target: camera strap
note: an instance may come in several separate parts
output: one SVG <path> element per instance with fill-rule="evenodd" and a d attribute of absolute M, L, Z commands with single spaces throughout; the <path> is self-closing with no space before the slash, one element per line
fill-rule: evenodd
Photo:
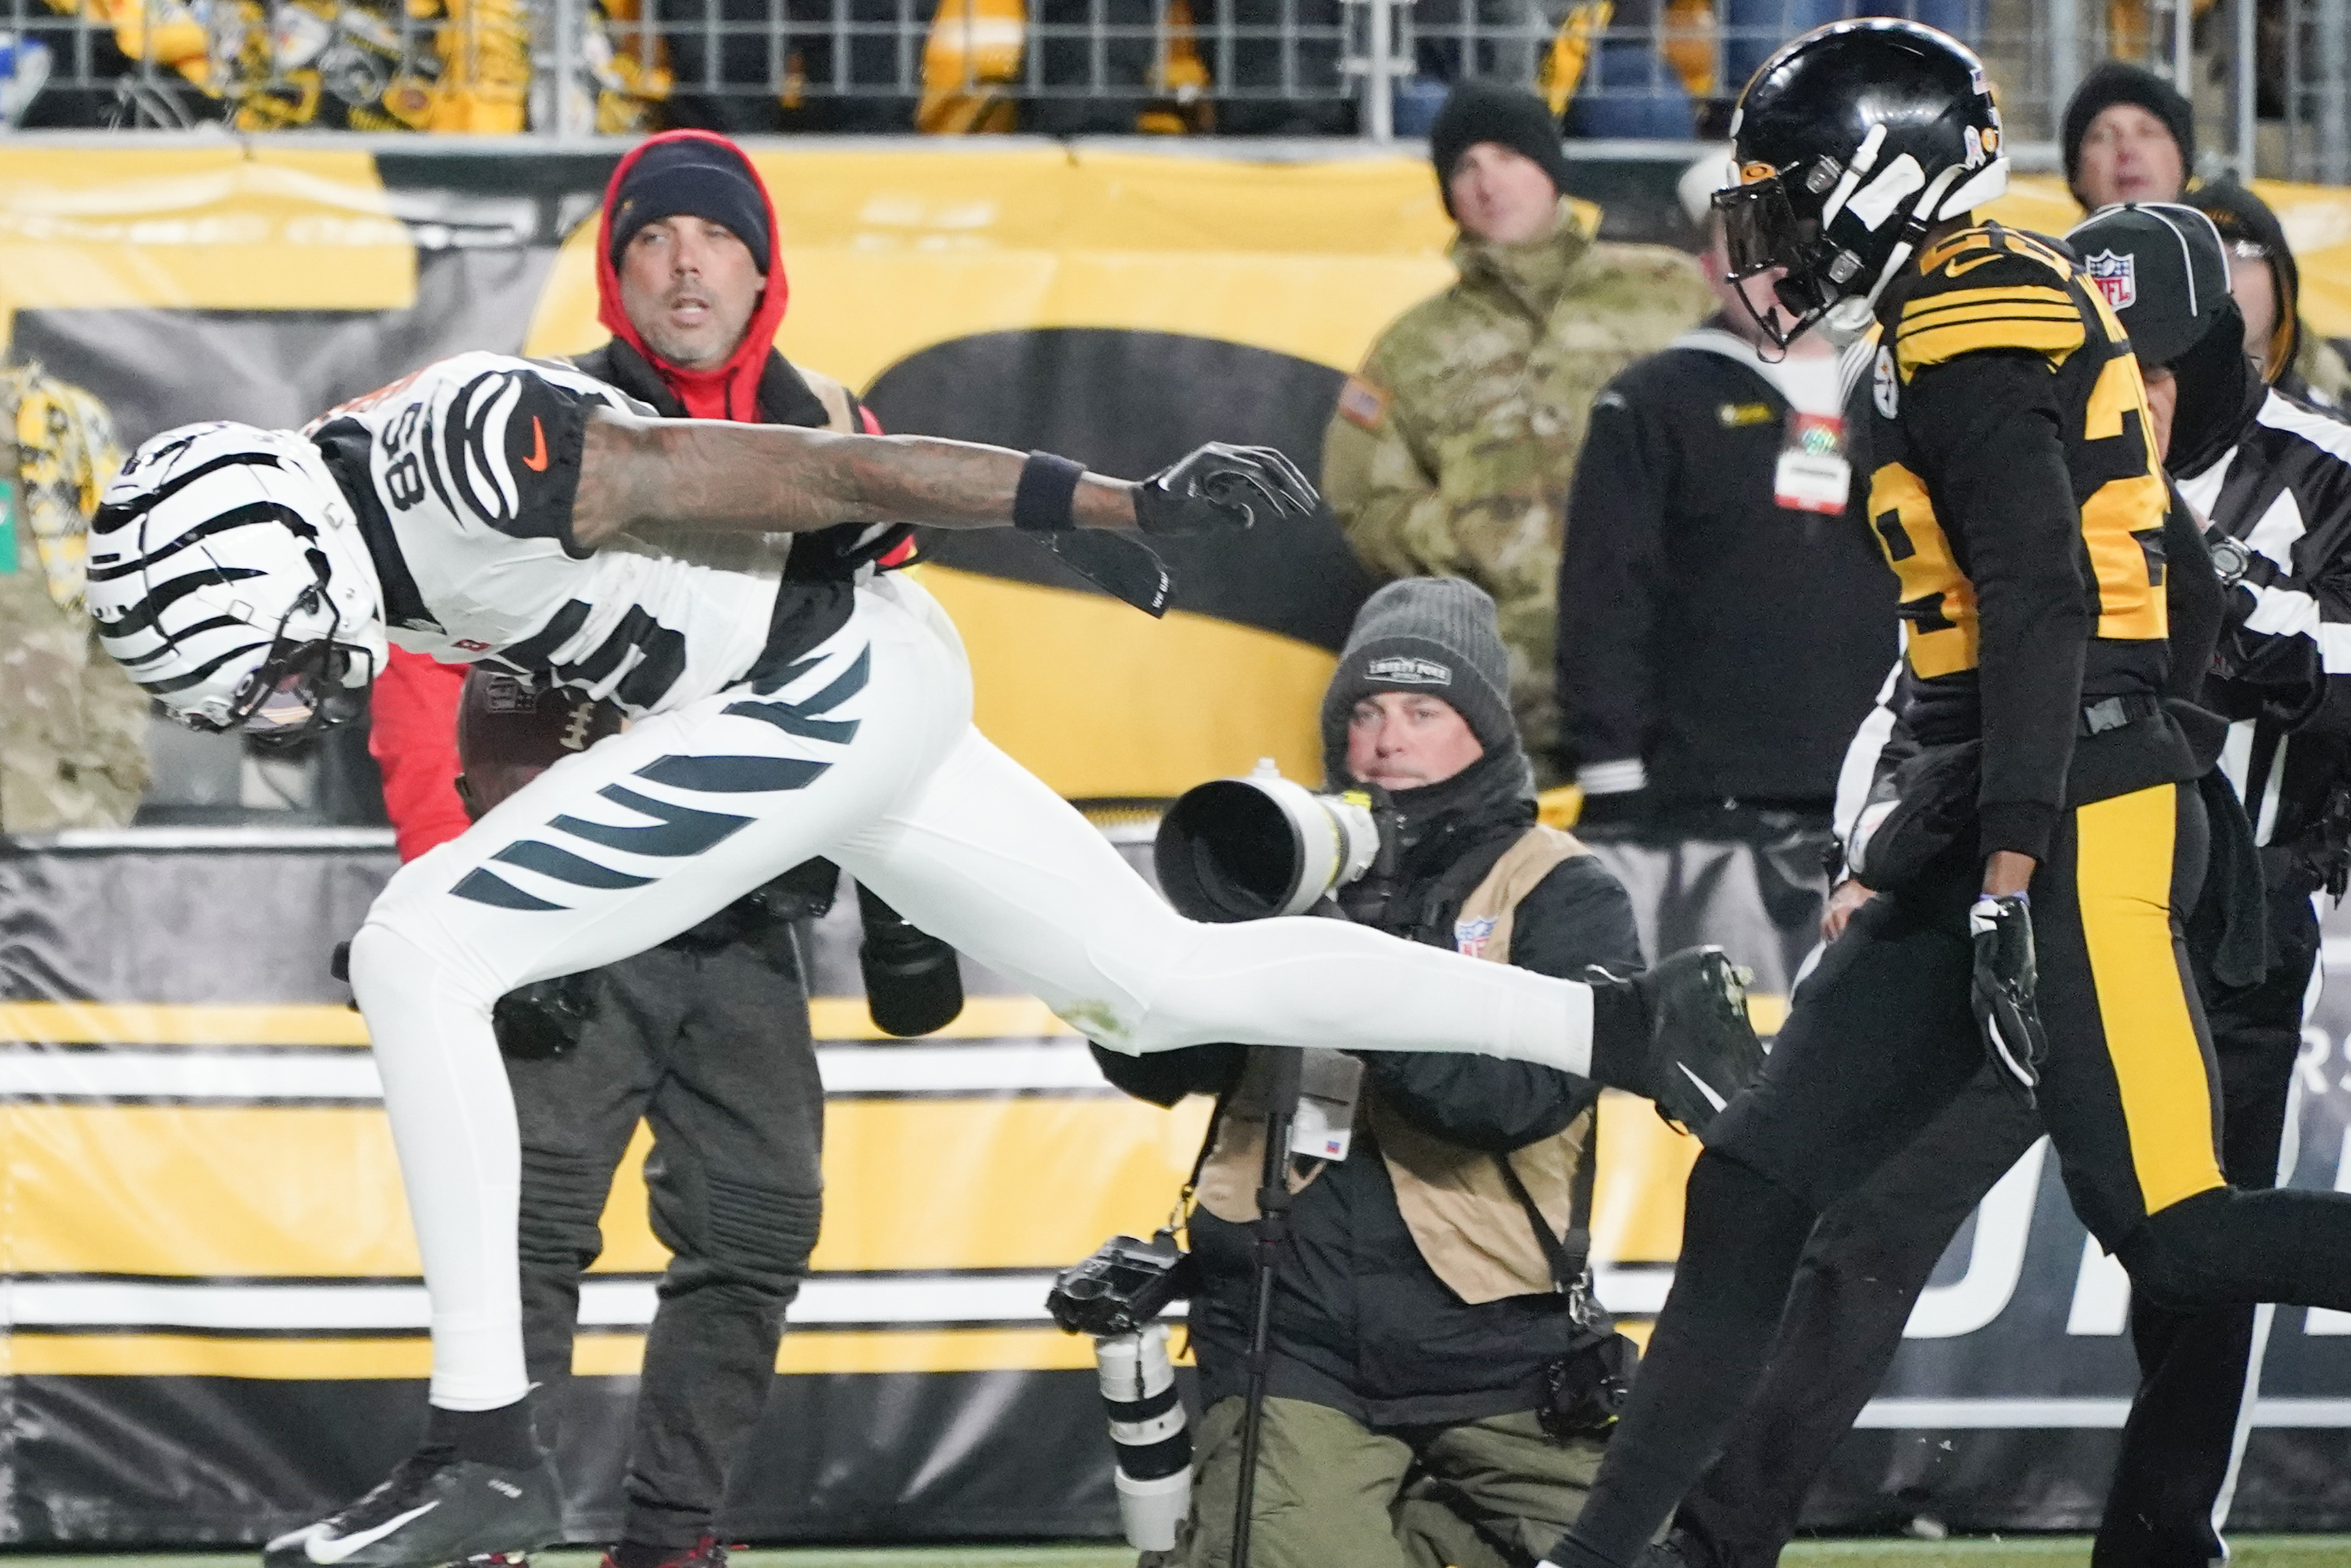
<path fill-rule="evenodd" d="M 1563 1241 L 1555 1233 L 1506 1154 L 1494 1156 L 1504 1181 L 1528 1218 L 1549 1265 L 1558 1291 L 1573 1299 L 1583 1290 L 1591 1243 L 1590 1232 L 1585 1227 L 1572 1227 Z M 1576 1178 L 1574 1204 L 1578 1211 L 1585 1210 L 1591 1188 L 1591 1174 L 1594 1162 L 1588 1149 Z"/>

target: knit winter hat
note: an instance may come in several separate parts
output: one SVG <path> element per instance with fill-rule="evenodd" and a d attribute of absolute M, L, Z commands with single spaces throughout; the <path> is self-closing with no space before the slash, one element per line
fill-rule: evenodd
<path fill-rule="evenodd" d="M 1433 120 L 1429 133 L 1431 156 L 1446 211 L 1452 216 L 1449 179 L 1465 152 L 1475 144 L 1490 141 L 1510 148 L 1541 166 L 1557 192 L 1565 193 L 1568 172 L 1561 131 L 1546 103 L 1531 93 L 1468 78 L 1454 86 Z"/>
<path fill-rule="evenodd" d="M 2095 118 L 2105 109 L 2123 102 L 2144 108 L 2165 124 L 2179 149 L 2184 175 L 2193 173 L 2196 146 L 2193 106 L 2170 82 L 2141 68 L 2111 58 L 2099 64 L 2083 80 L 2066 105 L 2062 124 L 2062 145 L 2064 171 L 2069 189 L 2077 182 L 2083 142 Z"/>
<path fill-rule="evenodd" d="M 2273 384 L 2294 363 L 2300 351 L 2299 270 L 2279 219 L 2262 199 L 2231 180 L 2201 184 L 2183 197 L 2183 202 L 2204 212 L 2212 220 L 2225 246 L 2236 256 L 2259 256 L 2270 264 L 2276 308 L 2276 319 L 2262 366 L 2264 380 Z"/>
<path fill-rule="evenodd" d="M 1520 749 L 1520 737 L 1507 699 L 1509 665 L 1494 602 L 1479 587 L 1458 578 L 1416 578 L 1395 581 L 1376 592 L 1359 611 L 1323 700 L 1321 715 L 1327 779 L 1344 779 L 1348 728 L 1354 704 L 1368 695 L 1389 691 L 1420 693 L 1441 698 L 1459 712 L 1488 755 Z"/>
<path fill-rule="evenodd" d="M 747 246 L 761 275 L 770 271 L 772 246 L 768 202 L 739 152 L 708 138 L 655 142 L 647 146 L 630 167 L 611 200 L 610 256 L 616 267 L 631 238 L 650 223 L 683 214 L 724 225 Z"/>

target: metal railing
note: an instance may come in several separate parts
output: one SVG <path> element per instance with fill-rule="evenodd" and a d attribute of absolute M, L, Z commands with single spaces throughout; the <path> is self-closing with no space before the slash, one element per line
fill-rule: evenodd
<path fill-rule="evenodd" d="M 2206 168 L 2351 182 L 2351 0 L 0 0 L 0 115 L 28 127 L 174 126 L 223 119 L 236 128 L 506 131 L 577 137 L 694 122 L 742 132 L 1021 130 L 1053 134 L 1152 131 L 1387 137 L 1421 134 L 1450 81 L 1470 76 L 1540 87 L 1563 106 L 1570 135 L 1677 141 L 1721 134 L 1735 91 L 1771 47 L 1812 25 L 1855 11 L 1909 16 L 1957 33 L 1980 49 L 2001 87 L 2012 144 L 2053 141 L 2064 100 L 2091 65 L 2112 55 L 2147 62 L 2189 90 L 2206 127 Z"/>

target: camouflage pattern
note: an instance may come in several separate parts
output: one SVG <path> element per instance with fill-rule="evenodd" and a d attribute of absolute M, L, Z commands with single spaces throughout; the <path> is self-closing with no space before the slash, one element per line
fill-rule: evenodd
<path fill-rule="evenodd" d="M 88 518 L 121 461 L 105 409 L 89 395 L 27 365 L 0 371 L 0 476 L 14 480 L 15 557 L 0 569 L 0 833 L 23 834 L 68 828 L 121 826 L 129 821 L 147 786 L 145 736 L 152 705 L 95 643 L 84 601 Z"/>
<path fill-rule="evenodd" d="M 1322 486 L 1354 550 L 1374 571 L 1389 578 L 1452 574 L 1475 581 L 1495 599 L 1511 661 L 1512 706 L 1540 777 L 1548 785 L 1558 724 L 1552 693 L 1556 581 L 1564 503 L 1594 396 L 1627 364 L 1657 350 L 1714 310 L 1715 301 L 1693 259 L 1667 247 L 1595 243 L 1586 216 L 1563 198 L 1558 225 L 1547 238 L 1509 247 L 1458 237 L 1450 253 L 1461 277 L 1452 287 L 1410 309 L 1383 333 L 1343 392 L 1325 439 Z"/>
<path fill-rule="evenodd" d="M 2301 348 L 2294 368 L 2305 384 L 2331 408 L 2337 410 L 2351 409 L 2351 368 L 2333 343 L 2304 327 Z"/>

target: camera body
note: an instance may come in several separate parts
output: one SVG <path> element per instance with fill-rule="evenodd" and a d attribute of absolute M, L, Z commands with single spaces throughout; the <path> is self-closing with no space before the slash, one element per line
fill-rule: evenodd
<path fill-rule="evenodd" d="M 1188 1293 L 1196 1280 L 1193 1260 L 1176 1244 L 1172 1230 L 1163 1229 L 1148 1241 L 1123 1235 L 1111 1239 L 1087 1259 L 1060 1272 L 1047 1300 L 1048 1312 L 1063 1331 L 1102 1338 L 1134 1334 L 1153 1322 L 1170 1302 Z"/>
<path fill-rule="evenodd" d="M 1179 913 L 1196 921 L 1225 923 L 1303 914 L 1337 889 L 1376 873 L 1393 839 L 1395 812 L 1384 791 L 1368 784 L 1337 794 L 1316 792 L 1282 777 L 1272 759 L 1265 759 L 1247 777 L 1213 780 L 1185 792 L 1164 816 L 1155 844 L 1155 864 L 1163 891 Z"/>
<path fill-rule="evenodd" d="M 1186 1412 L 1175 1384 L 1165 1327 L 1153 1321 L 1172 1301 L 1188 1292 L 1196 1278 L 1191 1259 L 1176 1245 L 1172 1229 L 1162 1229 L 1148 1241 L 1123 1235 L 1113 1238 L 1090 1257 L 1059 1274 L 1047 1300 L 1049 1312 L 1064 1331 L 1093 1337 L 1099 1380 L 1115 1456 L 1114 1479 L 1123 1523 L 1130 1543 L 1145 1552 L 1170 1552 L 1189 1509 L 1192 1449 Z"/>

